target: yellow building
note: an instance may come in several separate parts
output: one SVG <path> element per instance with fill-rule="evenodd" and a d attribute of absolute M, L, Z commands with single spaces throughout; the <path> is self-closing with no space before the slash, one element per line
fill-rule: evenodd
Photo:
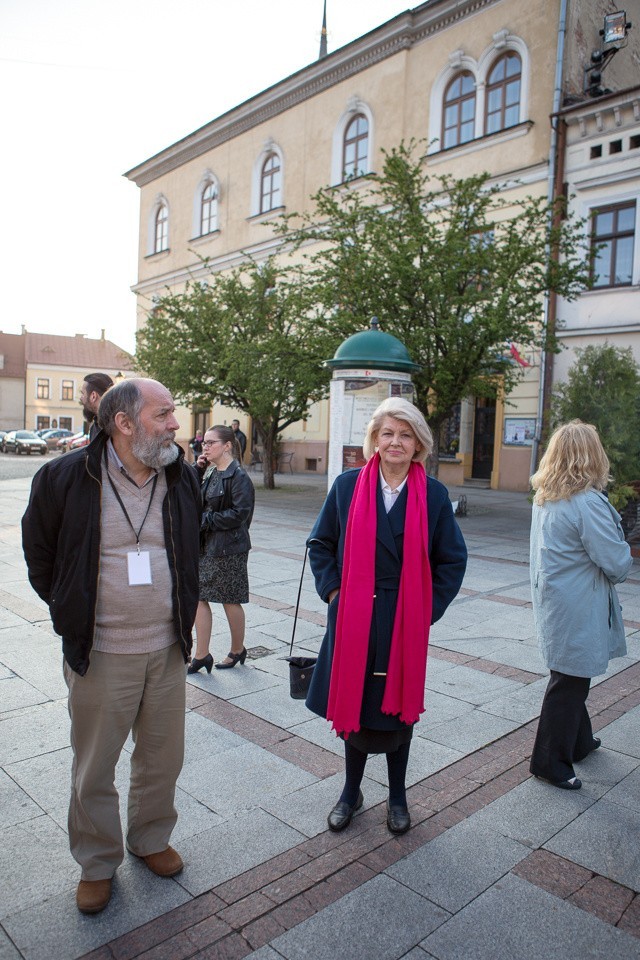
<path fill-rule="evenodd" d="M 23 428 L 34 430 L 58 427 L 80 432 L 83 428 L 83 417 L 79 397 L 84 377 L 90 372 L 105 372 L 115 379 L 131 369 L 131 357 L 121 348 L 104 337 L 92 339 L 80 334 L 73 336 L 61 336 L 23 331 L 22 335 L 11 335 L 14 353 L 20 340 L 23 363 L 20 379 L 21 387 L 13 390 L 11 397 L 11 414 L 5 405 L 5 394 L 0 392 L 0 422 L 6 423 L 5 429 Z M 17 368 L 14 363 L 13 381 L 17 380 Z M 21 405 L 17 404 L 18 391 L 21 393 Z M 10 424 L 7 418 L 14 418 Z"/>
<path fill-rule="evenodd" d="M 349 182 L 348 189 L 358 189 L 358 175 L 379 170 L 382 151 L 412 139 L 429 141 L 427 172 L 463 177 L 485 171 L 503 185 L 506 199 L 550 195 L 557 143 L 549 117 L 560 109 L 566 97 L 584 97 L 584 57 L 601 43 L 597 32 L 610 5 L 606 0 L 428 0 L 251 98 L 126 173 L 141 189 L 140 248 L 138 282 L 138 326 L 143 325 L 155 298 L 168 288 L 178 292 L 187 281 L 239 265 L 247 256 L 259 261 L 280 249 L 271 223 L 284 212 L 309 210 L 311 195 L 324 185 Z M 533 436 L 539 428 L 540 357 L 527 355 L 521 382 L 505 402 L 470 398 L 453 411 L 444 447 L 450 452 L 441 464 L 443 479 L 455 482 L 474 479 L 507 489 L 527 489 Z M 327 470 L 328 409 L 326 401 L 314 408 L 308 421 L 286 430 L 282 447 L 294 453 L 294 470 Z M 638 67 L 637 46 L 612 62 L 606 80 L 620 83 Z M 228 422 L 237 412 L 220 410 L 213 417 Z M 206 426 L 207 414 L 201 413 L 192 428 Z"/>

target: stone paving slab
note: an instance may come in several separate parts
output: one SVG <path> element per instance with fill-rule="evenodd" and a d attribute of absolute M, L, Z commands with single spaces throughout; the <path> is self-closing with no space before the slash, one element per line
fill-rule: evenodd
<path fill-rule="evenodd" d="M 495 960 L 499 956 L 515 960 L 556 960 L 585 957 L 602 960 L 638 960 L 638 940 L 515 876 L 508 876 L 500 881 L 420 943 L 439 960 Z"/>
<path fill-rule="evenodd" d="M 627 755 L 640 759 L 640 706 L 627 712 L 624 716 L 605 727 L 599 732 L 609 747 Z"/>
<path fill-rule="evenodd" d="M 584 866 L 633 890 L 640 893 L 640 846 L 637 841 L 638 835 L 638 820 L 637 811 L 610 801 L 606 798 L 598 801 L 578 818 L 567 825 L 545 844 L 545 848 Z"/>
<path fill-rule="evenodd" d="M 272 941 L 273 948 L 288 960 L 333 960 L 344 955 L 345 944 L 349 944 L 348 951 L 349 960 L 369 960 L 373 955 L 380 960 L 397 960 L 449 917 L 446 912 L 388 877 L 378 876 L 313 917 Z"/>
<path fill-rule="evenodd" d="M 444 834 L 428 843 L 387 870 L 387 874 L 453 914 L 477 897 L 529 853 L 529 848 L 485 826 L 479 826 L 475 816 L 454 826 Z M 473 847 L 478 855 L 470 858 L 469 852 Z"/>

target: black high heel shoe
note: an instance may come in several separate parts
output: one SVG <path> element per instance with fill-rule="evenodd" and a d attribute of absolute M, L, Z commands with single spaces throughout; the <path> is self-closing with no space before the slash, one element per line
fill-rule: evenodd
<path fill-rule="evenodd" d="M 208 674 L 211 674 L 212 669 L 214 662 L 211 654 L 208 654 L 202 659 L 193 658 L 187 669 L 188 674 L 195 674 L 203 667 L 205 667 Z"/>
<path fill-rule="evenodd" d="M 247 652 L 244 646 L 242 652 L 237 654 L 231 651 L 227 654 L 227 658 L 232 662 L 227 663 L 221 662 L 215 664 L 216 669 L 232 669 L 238 662 L 243 666 L 246 660 Z"/>

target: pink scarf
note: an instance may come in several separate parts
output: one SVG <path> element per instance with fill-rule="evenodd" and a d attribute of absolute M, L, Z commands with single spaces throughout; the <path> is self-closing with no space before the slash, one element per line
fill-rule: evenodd
<path fill-rule="evenodd" d="M 377 519 L 377 493 L 380 459 L 377 453 L 361 471 L 357 480 L 348 515 L 334 650 L 329 692 L 327 716 L 336 732 L 345 735 L 359 730 L 375 585 L 375 566 Z M 404 529 L 403 560 L 382 709 L 384 713 L 400 717 L 404 723 L 414 724 L 424 710 L 424 688 L 428 642 L 432 611 L 432 584 L 429 558 L 426 495 L 426 474 L 422 465 L 412 462 L 407 479 L 408 495 Z"/>

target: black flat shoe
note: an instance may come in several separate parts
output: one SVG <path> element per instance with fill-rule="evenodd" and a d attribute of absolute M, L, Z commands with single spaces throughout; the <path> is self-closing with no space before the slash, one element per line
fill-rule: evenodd
<path fill-rule="evenodd" d="M 193 658 L 187 669 L 188 674 L 196 674 L 202 667 L 206 668 L 207 673 L 211 674 L 213 663 L 213 658 L 211 654 L 208 654 L 202 659 Z"/>
<path fill-rule="evenodd" d="M 535 777 L 558 788 L 566 790 L 579 790 L 582 786 L 582 782 L 579 778 L 575 777 L 560 782 L 552 781 L 538 775 L 534 774 Z"/>
<path fill-rule="evenodd" d="M 225 662 L 223 661 L 215 664 L 216 669 L 231 669 L 239 662 L 242 666 L 245 663 L 247 652 L 245 648 L 243 648 L 242 652 L 237 654 L 230 651 L 227 655 L 226 659 L 232 662 Z"/>
<path fill-rule="evenodd" d="M 355 805 L 351 806 L 343 801 L 339 801 L 330 812 L 327 818 L 328 825 L 331 830 L 337 832 L 346 828 L 350 823 L 354 813 L 362 807 L 363 803 L 363 794 L 360 790 Z"/>
<path fill-rule="evenodd" d="M 593 738 L 593 743 L 591 747 L 589 752 L 592 752 L 598 749 L 602 744 L 602 742 L 600 738 L 596 737 Z"/>
<path fill-rule="evenodd" d="M 398 805 L 390 805 L 387 800 L 387 827 L 393 833 L 398 834 L 402 834 L 408 831 L 411 825 L 410 815 L 407 807 Z"/>

